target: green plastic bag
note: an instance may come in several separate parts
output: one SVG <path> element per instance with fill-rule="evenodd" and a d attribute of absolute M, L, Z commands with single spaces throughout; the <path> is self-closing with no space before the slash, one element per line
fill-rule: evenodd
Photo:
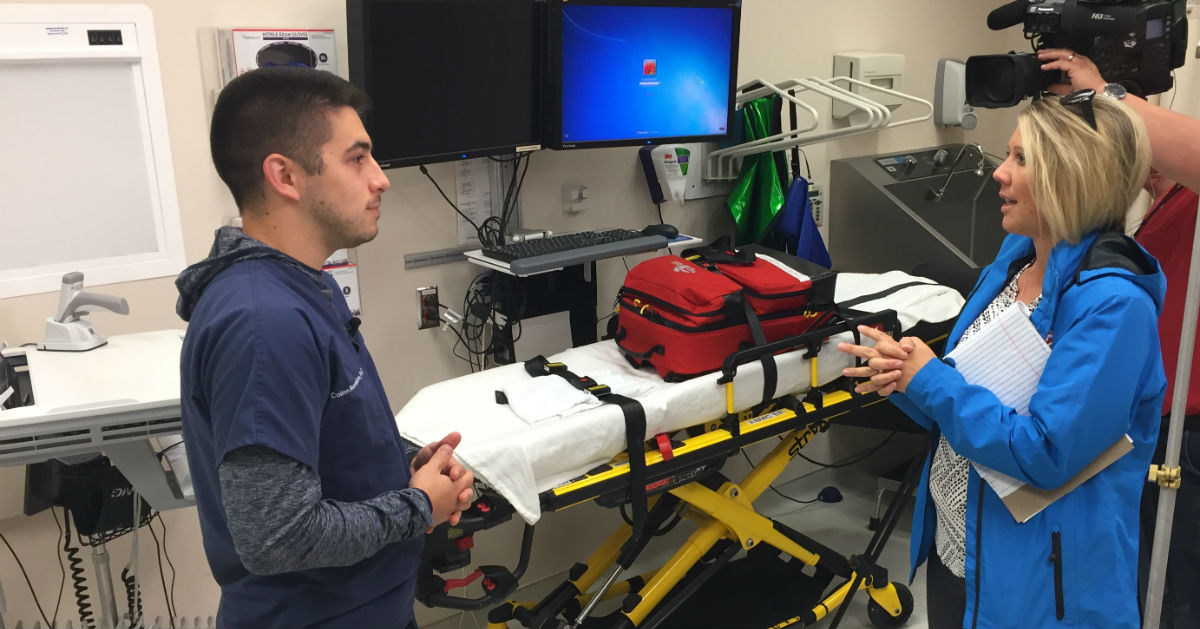
<path fill-rule="evenodd" d="M 785 203 L 785 195 L 774 153 L 762 153 L 744 159 L 741 173 L 733 191 L 726 202 L 736 225 L 735 245 L 741 245 L 760 241 Z M 742 109 L 746 142 L 772 135 L 772 121 L 779 106 L 779 96 L 772 95 L 747 103 Z"/>

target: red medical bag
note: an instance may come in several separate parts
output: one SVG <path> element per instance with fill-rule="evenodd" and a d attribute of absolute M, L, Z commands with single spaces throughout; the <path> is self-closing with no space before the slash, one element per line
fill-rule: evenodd
<path fill-rule="evenodd" d="M 755 344 L 754 326 L 761 328 L 762 335 L 757 342 L 769 342 L 801 334 L 822 325 L 832 317 L 835 276 L 830 270 L 798 258 L 753 245 L 734 251 L 712 245 L 683 252 L 685 257 L 669 255 L 646 260 L 630 270 L 618 294 L 619 306 L 616 339 L 625 357 L 636 366 L 653 366 L 666 381 L 680 381 L 719 369 L 730 354 Z"/>

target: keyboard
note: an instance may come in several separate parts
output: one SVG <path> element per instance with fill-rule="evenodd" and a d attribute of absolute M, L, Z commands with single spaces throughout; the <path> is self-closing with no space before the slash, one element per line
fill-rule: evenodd
<path fill-rule="evenodd" d="M 504 245 L 499 247 L 485 247 L 482 251 L 485 257 L 507 263 L 514 274 L 523 275 L 626 254 L 643 252 L 665 247 L 668 239 L 660 235 L 646 235 L 639 231 L 620 229 L 595 231 L 586 231 L 542 237 Z"/>

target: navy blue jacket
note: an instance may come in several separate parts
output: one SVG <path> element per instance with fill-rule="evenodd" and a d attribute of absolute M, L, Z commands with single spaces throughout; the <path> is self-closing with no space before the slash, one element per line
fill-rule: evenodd
<path fill-rule="evenodd" d="M 222 501 L 217 467 L 229 452 L 249 445 L 265 446 L 309 466 L 321 478 L 323 498 L 348 502 L 364 501 L 389 490 L 407 488 L 410 478 L 409 463 L 380 379 L 360 332 L 346 330 L 351 316 L 341 291 L 331 277 L 237 232 L 221 231 L 211 257 L 180 274 L 180 315 L 190 320 L 181 355 L 182 423 L 207 558 L 222 592 L 217 624 L 222 627 L 308 627 L 312 626 L 405 627 L 413 624 L 413 595 L 422 537 L 391 545 L 357 564 L 261 576 L 247 571 L 235 551 Z"/>

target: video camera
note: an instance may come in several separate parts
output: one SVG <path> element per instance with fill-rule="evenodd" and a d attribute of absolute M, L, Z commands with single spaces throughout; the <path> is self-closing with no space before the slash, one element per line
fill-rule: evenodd
<path fill-rule="evenodd" d="M 1171 70 L 1184 64 L 1187 43 L 1186 0 L 1016 0 L 991 11 L 986 22 L 991 30 L 1001 30 L 1022 23 L 1026 38 L 1032 40 L 1035 51 L 1045 48 L 1065 48 L 1086 56 L 1094 62 L 1105 80 L 1123 84 L 1130 92 L 1141 95 L 1160 93 L 1172 88 Z M 1033 53 L 971 56 L 966 61 L 967 102 L 974 107 L 997 108 L 1013 106 L 1025 98 L 1035 96 L 1051 84 L 1068 81 L 1063 74 L 1055 71 L 1042 72 L 1041 63 Z"/>

